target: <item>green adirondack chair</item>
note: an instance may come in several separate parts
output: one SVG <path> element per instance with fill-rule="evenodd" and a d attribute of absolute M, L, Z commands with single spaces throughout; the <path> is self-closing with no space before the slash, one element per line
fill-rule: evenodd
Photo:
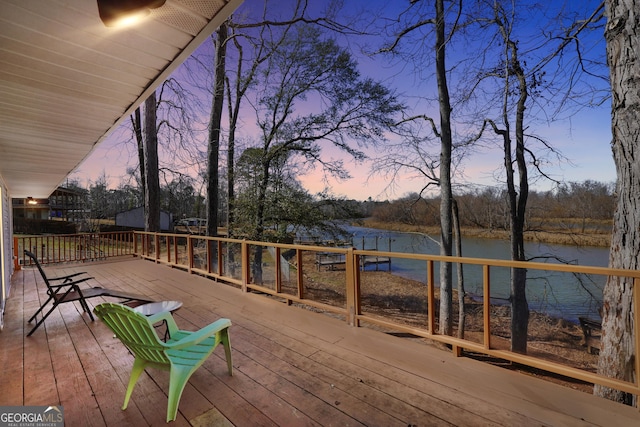
<path fill-rule="evenodd" d="M 151 367 L 170 371 L 167 413 L 167 422 L 175 420 L 182 392 L 191 375 L 203 364 L 220 342 L 224 346 L 229 375 L 232 375 L 232 362 L 229 335 L 230 319 L 220 319 L 196 332 L 179 330 L 170 312 L 164 312 L 148 317 L 135 311 L 128 307 L 117 303 L 101 303 L 94 308 L 94 312 L 114 333 L 132 353 L 135 358 L 122 410 L 126 409 L 134 387 L 139 377 L 146 367 Z M 170 337 L 165 343 L 157 335 L 154 324 L 165 321 Z"/>

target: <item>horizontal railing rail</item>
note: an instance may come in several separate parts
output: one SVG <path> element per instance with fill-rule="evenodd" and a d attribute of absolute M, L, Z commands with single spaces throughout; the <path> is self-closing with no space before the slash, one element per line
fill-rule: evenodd
<path fill-rule="evenodd" d="M 254 291 L 280 298 L 288 304 L 301 304 L 342 317 L 352 326 L 360 326 L 362 322 L 417 337 L 425 338 L 448 345 L 458 357 L 463 350 L 479 353 L 586 382 L 605 386 L 640 396 L 639 381 L 631 382 L 605 377 L 589 369 L 541 357 L 535 352 L 520 354 L 504 348 L 505 337 L 495 331 L 497 320 L 493 313 L 492 286 L 497 284 L 493 274 L 501 269 L 525 269 L 529 272 L 553 272 L 606 277 L 614 276 L 626 278 L 633 284 L 633 304 L 640 308 L 640 271 L 586 266 L 458 257 L 364 250 L 352 248 L 274 243 L 182 234 L 138 232 L 116 232 L 78 235 L 16 237 L 14 249 L 21 264 L 28 263 L 22 255 L 23 249 L 30 249 L 44 263 L 79 261 L 131 254 L 230 284 L 246 291 Z M 438 304 L 436 272 L 442 262 L 470 266 L 481 270 L 482 295 L 476 295 L 482 312 L 480 331 L 472 338 L 443 335 L 438 332 Z M 423 262 L 426 267 L 425 281 L 419 301 L 412 301 L 425 308 L 416 321 L 403 321 L 381 310 L 375 310 L 376 305 L 394 304 L 393 298 L 377 295 L 369 287 L 372 271 L 371 263 L 381 272 L 391 271 L 391 264 L 402 259 Z M 634 318 L 636 356 L 640 352 L 640 315 Z M 640 357 L 635 357 L 635 378 L 640 377 Z M 397 311 L 410 310 L 400 306 Z"/>
<path fill-rule="evenodd" d="M 355 257 L 374 256 L 424 260 L 428 265 L 428 277 L 427 281 L 428 307 L 435 307 L 434 287 L 435 287 L 434 273 L 436 261 L 456 264 L 477 265 L 483 267 L 483 292 L 482 299 L 484 307 L 483 326 L 483 341 L 479 343 L 440 334 L 435 330 L 435 310 L 429 310 L 429 319 L 427 328 L 414 328 L 387 322 L 375 317 L 361 314 L 360 307 L 355 306 L 356 321 L 365 320 L 379 325 L 397 328 L 402 331 L 451 345 L 454 352 L 459 355 L 461 350 L 471 350 L 506 360 L 579 380 L 612 388 L 636 395 L 640 395 L 640 386 L 637 379 L 640 372 L 640 360 L 636 357 L 635 364 L 636 379 L 634 383 L 605 377 L 592 372 L 518 353 L 493 347 L 492 342 L 490 309 L 491 301 L 491 269 L 495 267 L 520 268 L 528 270 L 549 271 L 630 278 L 633 284 L 633 299 L 635 307 L 640 307 L 640 271 L 565 264 L 554 264 L 518 261 L 472 258 L 449 256 L 410 254 L 375 251 L 353 250 Z M 636 331 L 640 331 L 640 316 L 634 316 L 635 343 L 635 354 L 640 354 L 640 339 Z M 359 282 L 354 285 L 359 289 Z"/>
<path fill-rule="evenodd" d="M 363 322 L 449 345 L 457 356 L 464 350 L 476 352 L 594 384 L 598 384 L 640 396 L 639 380 L 628 382 L 599 375 L 594 371 L 539 357 L 534 354 L 515 353 L 493 342 L 499 340 L 493 329 L 495 320 L 492 316 L 492 272 L 498 269 L 524 269 L 528 271 L 555 272 L 608 277 L 613 276 L 628 278 L 633 285 L 635 307 L 640 307 L 640 271 L 564 264 L 557 264 L 390 252 L 321 246 L 272 243 L 225 238 L 162 233 L 134 232 L 134 253 L 141 257 L 184 269 L 191 273 L 202 275 L 239 287 L 244 291 L 255 291 L 281 298 L 288 304 L 302 304 L 342 316 L 350 325 L 359 326 Z M 363 308 L 367 290 L 363 275 L 365 263 L 381 262 L 380 272 L 391 268 L 391 263 L 401 259 L 417 260 L 426 263 L 426 315 L 422 324 L 407 324 Z M 435 271 L 441 262 L 472 266 L 482 269 L 482 329 L 480 339 L 474 340 L 439 334 L 437 330 L 437 307 Z M 634 319 L 636 354 L 640 354 L 640 323 L 637 314 Z M 635 358 L 636 379 L 640 374 L 640 358 Z M 322 275 L 332 276 L 325 279 Z"/>
<path fill-rule="evenodd" d="M 123 231 L 119 232 L 90 233 L 55 235 L 14 236 L 14 257 L 16 269 L 23 265 L 32 265 L 31 259 L 25 256 L 24 249 L 28 250 L 35 254 L 41 264 L 50 264 L 70 262 L 83 262 L 101 260 L 114 257 L 134 254 L 134 236 L 132 231 Z"/>

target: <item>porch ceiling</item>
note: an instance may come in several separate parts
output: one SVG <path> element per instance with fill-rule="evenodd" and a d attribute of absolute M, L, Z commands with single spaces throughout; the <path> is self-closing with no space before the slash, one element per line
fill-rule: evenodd
<path fill-rule="evenodd" d="M 154 89 L 181 63 L 241 4 L 242 0 L 167 0 L 164 6 L 151 11 L 150 18 L 139 25 L 128 29 L 107 28 L 100 22 L 96 0 L 0 0 L 0 173 L 13 197 L 46 198 L 85 157 L 143 102 Z"/>

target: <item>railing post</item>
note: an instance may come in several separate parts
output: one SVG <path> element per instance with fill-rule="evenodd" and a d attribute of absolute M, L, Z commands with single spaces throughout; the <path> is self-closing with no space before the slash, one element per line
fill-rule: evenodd
<path fill-rule="evenodd" d="M 174 263 L 177 265 L 179 262 L 179 256 L 178 252 L 179 248 L 178 242 L 179 238 L 176 236 L 175 235 L 173 239 L 174 249 Z"/>
<path fill-rule="evenodd" d="M 247 243 L 244 239 L 241 243 L 241 263 L 242 281 L 241 288 L 242 292 L 247 292 L 247 286 L 249 282 L 250 278 L 249 252 Z"/>
<path fill-rule="evenodd" d="M 638 393 L 636 395 L 636 399 L 640 399 L 637 396 L 640 395 L 640 278 L 635 277 L 633 281 L 632 297 L 633 299 L 634 324 L 635 350 L 635 385 L 638 389 Z M 637 409 L 640 410 L 640 403 L 637 404 Z"/>
<path fill-rule="evenodd" d="M 491 349 L 491 329 L 490 322 L 491 318 L 490 287 L 490 266 L 485 264 L 483 267 L 483 313 L 484 345 L 486 349 Z"/>
<path fill-rule="evenodd" d="M 346 284 L 346 298 L 347 322 L 349 325 L 359 327 L 359 322 L 358 315 L 360 314 L 359 281 L 358 257 L 355 253 L 353 247 L 347 249 L 345 256 Z"/>
<path fill-rule="evenodd" d="M 189 273 L 192 273 L 192 269 L 194 264 L 194 261 L 193 240 L 190 234 L 187 237 L 187 243 L 188 249 L 187 247 L 188 253 L 188 261 L 187 259 L 188 265 L 188 269 Z"/>
<path fill-rule="evenodd" d="M 275 247 L 275 290 L 277 293 L 281 293 L 282 288 L 281 259 L 280 261 L 281 256 L 281 252 L 280 247 Z"/>
<path fill-rule="evenodd" d="M 18 255 L 19 253 L 19 242 L 18 237 L 14 237 L 13 253 L 14 265 L 14 271 L 19 271 L 21 268 Z"/>
<path fill-rule="evenodd" d="M 86 261 L 87 249 L 89 246 L 88 235 L 83 235 L 82 238 L 81 250 L 80 254 L 82 263 Z"/>
<path fill-rule="evenodd" d="M 171 238 L 173 238 L 169 235 L 165 236 L 165 237 L 167 252 L 167 263 L 171 263 L 171 257 L 172 251 Z"/>
<path fill-rule="evenodd" d="M 160 242 L 159 235 L 156 231 L 153 236 L 154 236 L 155 253 L 154 258 L 154 259 L 156 263 L 159 262 L 160 258 L 160 247 L 159 240 Z"/>
<path fill-rule="evenodd" d="M 212 255 L 211 251 L 212 247 L 212 241 L 208 238 L 203 241 L 205 241 L 206 251 L 205 250 L 206 256 L 206 269 L 207 273 L 212 273 Z"/>
<path fill-rule="evenodd" d="M 302 299 L 305 298 L 304 291 L 304 287 L 303 264 L 303 255 L 302 250 L 298 249 L 296 251 L 297 275 L 297 290 L 298 298 Z"/>
<path fill-rule="evenodd" d="M 428 311 L 428 334 L 434 334 L 435 324 L 435 305 L 434 264 L 433 260 L 427 260 L 427 291 L 428 305 L 427 303 Z"/>

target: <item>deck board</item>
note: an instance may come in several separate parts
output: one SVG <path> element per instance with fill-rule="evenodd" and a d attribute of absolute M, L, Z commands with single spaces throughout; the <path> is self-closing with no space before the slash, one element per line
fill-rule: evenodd
<path fill-rule="evenodd" d="M 640 425 L 640 411 L 592 396 L 591 395 L 463 357 L 459 359 L 447 352 L 414 340 L 393 336 L 374 329 L 349 327 L 343 320 L 295 307 L 255 293 L 242 293 L 238 288 L 147 261 L 128 259 L 116 262 L 48 267 L 53 276 L 84 270 L 95 278 L 86 285 L 109 287 L 161 299 L 183 301 L 183 307 L 174 314 L 180 328 L 194 330 L 225 316 L 230 319 L 234 375 L 229 377 L 221 346 L 191 378 L 181 399 L 176 426 L 201 425 L 208 423 L 241 426 L 351 426 L 464 425 L 507 426 Z M 26 321 L 46 297 L 44 285 L 32 268 L 15 273 L 5 313 L 5 327 L 0 336 L 0 361 L 3 367 L 0 405 L 63 405 L 68 425 L 107 426 L 165 425 L 168 379 L 167 371 L 145 371 L 136 385 L 127 411 L 121 410 L 133 357 L 100 321 L 91 322 L 78 303 L 61 305 L 31 337 L 24 337 L 31 327 Z M 96 298 L 89 301 L 91 306 L 112 299 Z"/>

